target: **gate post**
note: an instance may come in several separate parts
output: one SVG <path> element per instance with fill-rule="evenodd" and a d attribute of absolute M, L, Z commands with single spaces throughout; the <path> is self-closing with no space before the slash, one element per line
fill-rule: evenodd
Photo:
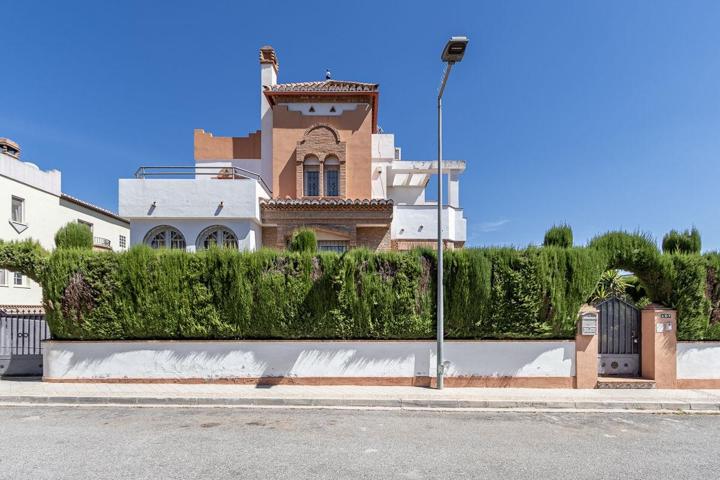
<path fill-rule="evenodd" d="M 598 373 L 598 346 L 597 333 L 599 313 L 598 309 L 590 305 L 583 305 L 580 309 L 576 332 L 575 345 L 576 358 L 575 367 L 575 387 L 579 389 L 593 389 L 597 387 Z M 594 318 L 594 330 L 590 327 Z"/>
<path fill-rule="evenodd" d="M 657 388 L 675 388 L 677 373 L 677 343 L 676 332 L 677 328 L 676 311 L 657 304 L 650 304 L 641 311 L 641 372 L 643 378 L 654 380 Z"/>

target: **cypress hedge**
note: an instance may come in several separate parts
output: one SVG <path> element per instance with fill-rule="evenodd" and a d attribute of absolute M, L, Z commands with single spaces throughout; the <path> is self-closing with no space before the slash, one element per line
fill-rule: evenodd
<path fill-rule="evenodd" d="M 555 225 L 546 231 L 543 242 L 543 246 L 555 246 L 568 248 L 573 246 L 573 235 L 571 227 L 565 223 L 561 225 Z"/>
<path fill-rule="evenodd" d="M 54 239 L 57 248 L 78 248 L 91 249 L 93 245 L 93 235 L 91 229 L 86 225 L 75 222 L 70 222 L 59 229 L 56 233 Z"/>
<path fill-rule="evenodd" d="M 0 267 L 26 273 L 43 285 L 45 307 L 53 336 L 62 339 L 426 339 L 434 338 L 436 259 L 433 251 L 419 249 L 408 252 L 375 253 L 359 249 L 342 254 L 261 250 L 249 254 L 219 247 L 196 253 L 151 249 L 142 245 L 125 252 L 96 252 L 85 249 L 58 249 L 49 255 L 36 242 L 0 243 Z M 577 309 L 590 298 L 603 272 L 612 268 L 632 271 L 651 300 L 678 309 L 678 335 L 681 340 L 720 339 L 720 254 L 661 254 L 651 237 L 612 231 L 591 241 L 588 247 L 471 248 L 447 252 L 445 263 L 445 327 L 448 338 L 574 338 Z"/>
<path fill-rule="evenodd" d="M 691 230 L 687 230 L 680 232 L 676 230 L 672 230 L 663 237 L 662 244 L 662 250 L 666 253 L 700 253 L 702 244 L 699 231 L 694 226 Z"/>
<path fill-rule="evenodd" d="M 317 251 L 317 239 L 314 231 L 309 229 L 300 229 L 294 233 L 289 245 L 288 249 L 293 252 L 313 252 Z"/>

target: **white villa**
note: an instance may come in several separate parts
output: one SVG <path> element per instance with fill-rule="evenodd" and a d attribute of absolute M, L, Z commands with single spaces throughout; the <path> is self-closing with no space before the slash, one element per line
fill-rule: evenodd
<path fill-rule="evenodd" d="M 260 130 L 243 137 L 222 137 L 197 129 L 194 134 L 194 165 L 176 166 L 141 166 L 133 178 L 119 180 L 119 214 L 130 221 L 130 243 L 191 250 L 201 249 L 215 243 L 251 251 L 260 247 L 284 248 L 297 228 L 310 228 L 316 232 L 320 249 L 338 251 L 360 246 L 376 250 L 403 250 L 418 246 L 434 247 L 437 234 L 437 204 L 425 200 L 425 190 L 437 167 L 436 161 L 404 161 L 392 135 L 378 131 L 379 88 L 377 84 L 331 80 L 295 83 L 278 83 L 279 64 L 274 49 L 264 46 L 260 51 Z M 465 161 L 445 161 L 443 165 L 448 175 L 447 204 L 443 206 L 444 237 L 446 248 L 462 248 L 466 239 L 466 222 L 459 200 L 459 177 L 465 168 Z"/>
<path fill-rule="evenodd" d="M 84 223 L 90 227 L 94 236 L 94 248 L 101 250 L 123 250 L 129 246 L 129 225 L 127 221 L 109 211 L 62 193 L 61 188 L 61 173 L 57 170 L 42 171 L 36 164 L 20 161 L 20 146 L 7 138 L 0 138 L 0 211 L 6 212 L 7 221 L 0 223 L 0 239 L 7 241 L 33 239 L 50 251 L 54 248 L 54 236 L 58 229 L 70 222 Z M 19 306 L 40 307 L 42 303 L 42 290 L 39 285 L 19 273 L 0 269 L 0 309 Z"/>

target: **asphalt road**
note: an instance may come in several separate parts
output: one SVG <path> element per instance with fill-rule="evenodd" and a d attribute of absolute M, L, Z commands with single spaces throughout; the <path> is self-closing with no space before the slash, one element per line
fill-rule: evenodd
<path fill-rule="evenodd" d="M 544 413 L 496 413 L 320 410 L 58 407 L 3 407 L 0 419 L 0 479 L 271 479 L 406 479 L 440 478 L 537 479 L 720 479 L 720 416 L 683 415 Z"/>

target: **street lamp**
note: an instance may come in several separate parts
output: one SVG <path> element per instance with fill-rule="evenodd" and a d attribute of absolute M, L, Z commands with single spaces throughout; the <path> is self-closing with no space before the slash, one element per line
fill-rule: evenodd
<path fill-rule="evenodd" d="M 445 368 L 443 354 L 444 326 L 444 312 L 443 273 L 443 249 L 442 226 L 443 185 L 442 176 L 442 98 L 447 80 L 454 64 L 462 60 L 469 40 L 464 36 L 453 36 L 446 44 L 441 55 L 441 60 L 446 63 L 446 66 L 437 99 L 438 127 L 438 157 L 437 164 L 438 186 L 438 199 L 437 204 L 438 208 L 437 227 L 438 236 L 437 243 L 437 309 L 436 313 L 437 335 L 437 389 L 443 389 L 443 381 Z"/>

